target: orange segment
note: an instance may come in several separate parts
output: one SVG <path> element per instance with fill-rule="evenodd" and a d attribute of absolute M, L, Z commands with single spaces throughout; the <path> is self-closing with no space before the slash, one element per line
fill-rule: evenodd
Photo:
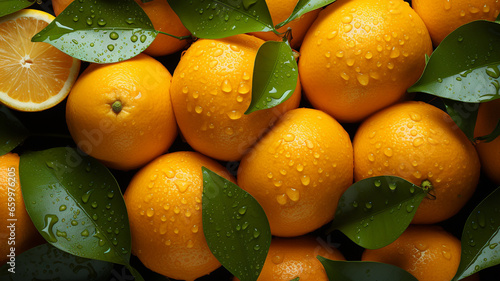
<path fill-rule="evenodd" d="M 31 38 L 45 27 L 55 18 L 51 15 L 39 10 L 26 9 L 0 19 L 0 66 L 0 102 L 14 109 L 24 111 L 40 111 L 54 106 L 63 100 L 68 94 L 79 73 L 80 61 L 69 56 L 47 43 L 37 42 L 31 42 Z"/>

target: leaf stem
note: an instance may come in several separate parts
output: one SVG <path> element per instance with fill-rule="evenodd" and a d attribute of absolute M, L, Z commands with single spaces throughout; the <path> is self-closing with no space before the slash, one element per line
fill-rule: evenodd
<path fill-rule="evenodd" d="M 156 30 L 159 33 L 175 38 L 179 40 L 184 40 L 191 39 L 192 37 L 191 35 L 183 36 L 177 36 L 164 32 Z"/>

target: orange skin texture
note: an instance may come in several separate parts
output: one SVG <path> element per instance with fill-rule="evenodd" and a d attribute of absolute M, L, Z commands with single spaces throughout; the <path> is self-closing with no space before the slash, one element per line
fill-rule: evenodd
<path fill-rule="evenodd" d="M 325 113 L 314 109 L 299 108 L 287 112 L 265 137 L 257 143 L 254 147 L 241 161 L 238 172 L 238 185 L 252 195 L 262 206 L 268 218 L 273 235 L 287 237 L 302 235 L 310 232 L 320 227 L 333 219 L 337 202 L 345 190 L 353 183 L 353 161 L 352 146 L 349 136 L 339 123 Z"/>
<path fill-rule="evenodd" d="M 292 39 L 290 43 L 291 47 L 295 49 L 299 48 L 307 31 L 317 17 L 321 9 L 317 9 L 307 13 L 276 30 L 283 34 L 289 27 L 292 31 Z M 266 0 L 267 5 L 274 25 L 281 23 L 289 17 L 298 1 L 299 0 L 271 0 L 273 1 Z M 271 31 L 267 32 L 257 32 L 249 33 L 266 41 L 272 40 L 281 42 L 282 38 Z"/>
<path fill-rule="evenodd" d="M 456 273 L 460 262 L 461 252 L 461 241 L 438 226 L 419 226 L 411 225 L 399 238 L 389 245 L 379 249 L 371 250 L 369 249 L 365 250 L 362 256 L 362 261 L 369 261 L 380 262 L 395 265 L 409 272 L 420 281 L 448 281 L 452 279 Z"/>
<path fill-rule="evenodd" d="M 132 251 L 147 268 L 171 278 L 182 280 L 193 280 L 209 273 L 218 268 L 220 264 L 212 254 L 203 235 L 201 202 L 203 185 L 202 166 L 207 168 L 233 182 L 235 181 L 221 165 L 205 156 L 195 152 L 180 152 L 162 155 L 139 171 L 133 178 L 125 192 L 124 197 L 129 217 L 132 239 Z"/>
<path fill-rule="evenodd" d="M 425 25 L 416 13 L 402 0 L 389 1 L 381 0 L 347 0 L 335 2 L 324 9 L 307 32 L 300 50 L 299 71 L 304 92 L 313 106 L 331 115 L 340 122 L 359 122 L 375 112 L 394 103 L 402 98 L 410 86 L 419 79 L 425 65 L 425 54 L 430 55 L 432 51 L 432 44 Z"/>
<path fill-rule="evenodd" d="M 500 12 L 500 1 L 496 0 L 450 0 L 438 2 L 430 0 L 412 0 L 412 7 L 422 19 L 426 25 L 432 39 L 433 44 L 437 47 L 446 36 L 460 26 L 475 20 L 487 20 L 494 21 Z"/>
<path fill-rule="evenodd" d="M 374 176 L 389 175 L 399 176 L 419 186 L 427 179 L 431 182 L 435 199 L 425 198 L 419 206 L 412 223 L 423 224 L 429 224 L 442 221 L 456 214 L 465 204 L 475 191 L 480 176 L 480 165 L 478 156 L 473 146 L 464 134 L 455 124 L 449 115 L 443 111 L 427 103 L 411 101 L 395 105 L 377 113 L 363 122 L 356 133 L 353 143 L 354 149 L 354 175 L 355 181 Z"/>
<path fill-rule="evenodd" d="M 292 238 L 274 238 L 272 239 L 270 248 L 263 267 L 258 279 L 258 281 L 289 281 L 297 277 L 302 281 L 329 281 L 326 273 L 320 261 L 316 258 L 318 255 L 333 260 L 346 260 L 338 249 L 329 246 L 319 242 L 313 236 L 301 236 Z M 235 276 L 233 281 L 240 281 Z"/>
<path fill-rule="evenodd" d="M 135 0 L 147 14 L 156 30 L 180 37 L 190 35 L 190 33 L 184 26 L 177 15 L 168 4 L 167 0 L 155 0 L 144 3 L 140 0 Z M 189 41 L 187 40 L 180 40 L 170 36 L 159 33 L 153 42 L 144 52 L 149 55 L 154 56 L 162 56 L 172 54 L 184 48 Z"/>
<path fill-rule="evenodd" d="M 177 137 L 177 127 L 171 103 L 169 90 L 170 86 L 171 76 L 167 69 L 159 62 L 145 54 L 141 54 L 131 59 L 121 62 L 109 64 L 91 64 L 80 76 L 74 86 L 68 98 L 66 110 L 66 119 L 69 131 L 79 148 L 86 153 L 101 161 L 109 167 L 122 170 L 128 170 L 135 169 L 144 165 L 166 151 Z M 112 105 L 117 101 L 122 101 L 122 110 L 118 113 L 113 112 Z"/>
<path fill-rule="evenodd" d="M 73 0 L 52 0 L 52 5 L 54 10 L 55 16 L 58 16 L 69 4 L 73 2 Z"/>
<path fill-rule="evenodd" d="M 29 249 L 37 245 L 42 243 L 43 239 L 33 224 L 27 212 L 22 195 L 20 184 L 19 171 L 19 156 L 14 153 L 8 153 L 0 157 L 0 192 L 2 207 L 0 210 L 0 216 L 3 222 L 0 232 L 0 236 L 3 240 L 0 244 L 0 264 L 4 264 L 9 260 L 10 248 L 14 247 L 16 256 Z M 15 223 L 15 240 L 9 240 L 11 231 L 7 226 L 11 224 L 6 220 L 13 218 L 18 219 Z M 9 192 L 14 193 L 14 197 L 15 209 L 15 217 L 10 217 L 9 204 Z M 14 178 L 9 176 L 9 172 L 15 174 Z M 8 241 L 15 241 L 15 244 L 9 245 Z M 14 182 L 13 188 L 9 183 Z"/>
<path fill-rule="evenodd" d="M 489 142 L 481 142 L 476 145 L 476 147 L 481 163 L 481 167 L 486 174 L 495 184 L 500 185 L 500 136 Z M 491 133 L 500 119 L 500 99 L 496 99 L 496 100 L 484 103 L 480 105 L 475 128 L 475 137 L 485 136 Z"/>
<path fill-rule="evenodd" d="M 270 109 L 256 111 L 248 115 L 244 114 L 251 102 L 252 78 L 255 57 L 258 49 L 265 41 L 253 36 L 244 34 L 216 40 L 207 40 L 201 39 L 193 43 L 182 57 L 173 75 L 171 91 L 174 110 L 178 124 L 184 138 L 194 149 L 210 157 L 220 160 L 233 161 L 240 160 L 243 155 L 274 123 L 282 114 L 289 110 L 297 107 L 300 101 L 300 93 L 301 89 L 299 81 L 292 96 L 282 104 Z"/>

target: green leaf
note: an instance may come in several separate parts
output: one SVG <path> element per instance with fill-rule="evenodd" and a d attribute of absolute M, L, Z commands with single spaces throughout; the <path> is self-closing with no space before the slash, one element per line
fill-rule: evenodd
<path fill-rule="evenodd" d="M 472 212 L 466 221 L 462 235 L 461 243 L 462 247 L 461 261 L 454 280 L 459 280 L 471 275 L 483 269 L 500 264 L 500 209 L 499 205 L 500 199 L 500 186 L 489 195 L 480 203 L 476 207 Z"/>
<path fill-rule="evenodd" d="M 489 134 L 485 136 L 478 137 L 474 140 L 479 141 L 490 142 L 497 138 L 499 135 L 500 137 L 500 120 L 499 120 L 496 126 L 493 131 Z"/>
<path fill-rule="evenodd" d="M 295 19 L 300 17 L 308 12 L 312 11 L 330 4 L 336 1 L 337 0 L 299 0 L 296 5 L 290 16 L 284 21 L 276 25 L 276 29 L 278 29 L 287 24 Z"/>
<path fill-rule="evenodd" d="M 451 117 L 455 123 L 465 134 L 472 142 L 474 139 L 474 130 L 476 122 L 479 107 L 479 103 L 468 103 L 447 99 L 443 99 L 446 109 L 448 113 Z"/>
<path fill-rule="evenodd" d="M 154 28 L 149 18 L 139 5 L 133 0 L 103 0 L 97 1 L 84 0 L 72 2 L 54 21 L 32 38 L 32 42 L 45 42 L 50 44 L 73 57 L 86 61 L 100 63 L 110 63 L 124 60 L 134 57 L 146 49 L 153 41 L 158 33 Z"/>
<path fill-rule="evenodd" d="M 204 167 L 202 168 L 204 185 L 202 200 L 202 211 L 203 229 L 209 248 L 222 265 L 241 280 L 249 281 L 257 280 L 267 255 L 271 241 L 271 235 L 269 223 L 263 209 L 253 197 L 233 183 Z"/>
<path fill-rule="evenodd" d="M 371 280 L 388 280 L 388 276 L 390 276 L 390 280 L 407 281 L 418 281 L 415 277 L 408 272 L 398 267 L 388 264 L 373 262 L 349 261 L 343 261 L 331 260 L 317 255 L 318 259 L 323 265 L 330 281 L 348 281 Z"/>
<path fill-rule="evenodd" d="M 186 28 L 196 37 L 214 39 L 228 37 L 234 35 L 251 32 L 266 31 L 270 31 L 274 30 L 273 23 L 265 0 L 191 0 L 189 1 L 167 0 L 171 7 L 179 17 Z"/>
<path fill-rule="evenodd" d="M 380 176 L 364 179 L 355 183 L 341 196 L 335 217 L 331 225 L 330 230 L 338 229 L 342 232 L 358 245 L 368 249 L 375 249 L 383 247 L 391 243 L 399 237 L 409 225 L 420 203 L 427 194 L 423 189 L 401 178 L 393 176 Z"/>
<path fill-rule="evenodd" d="M 407 92 L 424 92 L 437 96 L 454 100 L 473 103 L 486 102 L 500 97 L 500 72 L 499 68 L 500 62 L 500 40 L 500 24 L 492 21 L 479 20 L 464 25 L 458 28 L 446 37 L 435 50 L 432 54 L 421 77 L 413 86 L 409 88 Z"/>
<path fill-rule="evenodd" d="M 291 280 L 289 281 L 299 281 L 300 279 L 300 277 L 297 277 Z"/>
<path fill-rule="evenodd" d="M 257 53 L 253 72 L 252 91 L 252 100 L 245 114 L 249 114 L 258 110 L 271 108 L 280 104 L 288 99 L 294 92 L 296 87 L 298 76 L 298 69 L 296 60 L 294 59 L 293 52 L 288 42 L 266 41 L 259 49 Z"/>
<path fill-rule="evenodd" d="M 94 260 L 78 257 L 65 252 L 58 249 L 49 244 L 44 244 L 28 250 L 16 257 L 15 264 L 14 273 L 7 271 L 12 267 L 8 264 L 4 265 L 0 270 L 0 280 L 20 281 L 33 280 L 61 280 L 84 281 L 90 281 L 109 280 L 111 270 L 113 269 L 113 264 L 108 262 Z"/>
<path fill-rule="evenodd" d="M 77 256 L 128 265 L 130 257 L 131 243 L 130 230 L 126 207 L 119 187 L 113 176 L 106 167 L 96 160 L 72 148 L 66 147 L 22 154 L 20 162 L 20 176 L 22 192 L 27 210 L 36 228 L 47 241 L 59 249 Z"/>
<path fill-rule="evenodd" d="M 32 5 L 35 1 L 36 0 L 4 0 L 0 1 L 0 17 L 2 17 L 28 7 Z"/>
<path fill-rule="evenodd" d="M 9 109 L 2 105 L 0 105 L 0 156 L 5 154 L 9 152 L 16 147 L 26 139 L 28 135 L 28 131 L 20 121 L 13 115 Z"/>

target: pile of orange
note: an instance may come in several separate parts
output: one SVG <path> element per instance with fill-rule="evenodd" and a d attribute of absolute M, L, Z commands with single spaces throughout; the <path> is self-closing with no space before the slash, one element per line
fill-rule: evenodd
<path fill-rule="evenodd" d="M 52 107 L 63 108 L 69 133 L 79 149 L 100 161 L 118 175 L 128 175 L 124 196 L 131 228 L 133 254 L 149 269 L 165 276 L 181 280 L 194 280 L 216 270 L 221 264 L 210 251 L 203 232 L 202 211 L 203 167 L 210 169 L 251 194 L 264 209 L 273 235 L 270 249 L 258 280 L 329 280 L 316 255 L 336 260 L 345 260 L 341 252 L 316 239 L 321 228 L 333 220 L 339 199 L 353 183 L 369 177 L 385 175 L 399 176 L 419 186 L 427 186 L 429 194 L 420 204 L 411 225 L 396 241 L 381 249 L 367 250 L 358 259 L 393 264 L 406 270 L 420 280 L 452 280 L 460 261 L 461 242 L 445 228 L 442 223 L 458 214 L 474 194 L 483 170 L 486 180 L 500 184 L 500 137 L 491 142 L 471 142 L 446 112 L 429 102 L 413 101 L 406 91 L 422 75 L 426 58 L 445 36 L 462 24 L 478 19 L 494 20 L 500 9 L 499 0 L 447 0 L 439 9 L 431 0 L 413 0 L 413 6 L 402 0 L 342 0 L 308 13 L 278 30 L 283 34 L 291 32 L 291 45 L 298 53 L 298 81 L 291 97 L 276 107 L 244 114 L 252 100 L 253 74 L 257 52 L 266 40 L 282 40 L 273 32 L 260 32 L 215 39 L 183 40 L 160 34 L 144 53 L 124 61 L 107 64 L 85 64 L 79 75 L 80 62 L 45 43 L 35 43 L 28 40 L 54 18 L 46 13 L 27 9 L 0 19 L 0 74 L 0 103 L 19 111 L 39 111 Z M 158 30 L 181 37 L 190 35 L 166 0 L 136 1 Z M 499 118 L 500 99 L 480 105 L 475 134 L 478 138 L 492 132 Z M 35 245 L 38 236 L 27 214 L 19 211 L 19 240 L 22 251 Z M 298 0 L 267 1 L 274 24 L 282 22 L 292 11 Z M 14 167 L 18 170 L 19 156 L 10 153 L 0 157 L 0 171 Z M 72 1 L 52 0 L 55 14 L 60 14 Z M 163 61 L 179 57 L 174 54 L 181 54 L 173 70 L 168 70 Z M 0 187 L 3 191 L 8 185 L 7 172 L 1 172 Z M 9 250 L 2 245 L 2 256 Z M 19 77 L 30 76 L 24 83 Z"/>

